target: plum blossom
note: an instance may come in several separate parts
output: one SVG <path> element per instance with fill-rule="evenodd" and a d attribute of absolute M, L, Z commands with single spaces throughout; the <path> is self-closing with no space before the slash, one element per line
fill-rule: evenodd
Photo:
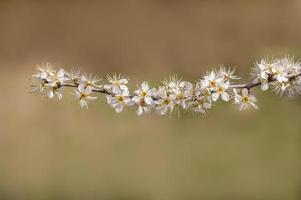
<path fill-rule="evenodd" d="M 121 76 L 121 74 L 118 75 L 114 74 L 113 76 L 107 75 L 107 78 L 110 84 L 104 85 L 104 89 L 113 91 L 114 90 L 118 89 L 123 90 L 128 90 L 127 83 L 128 85 L 128 79 Z"/>
<path fill-rule="evenodd" d="M 161 114 L 162 115 L 166 114 L 169 109 L 172 112 L 175 105 L 175 101 L 176 97 L 174 94 L 168 94 L 166 88 L 161 86 L 157 92 L 156 96 L 157 100 L 155 100 L 156 108 L 157 112 Z"/>
<path fill-rule="evenodd" d="M 86 87 L 82 84 L 78 86 L 77 90 L 74 90 L 74 94 L 75 96 L 79 101 L 80 107 L 82 108 L 86 107 L 88 110 L 88 102 L 91 101 L 95 100 L 98 98 L 94 96 L 90 96 L 92 95 L 92 88 L 88 86 L 89 87 Z"/>
<path fill-rule="evenodd" d="M 62 99 L 62 89 L 66 87 L 73 88 L 75 98 L 79 103 L 81 108 L 87 108 L 89 102 L 97 99 L 96 93 L 105 95 L 108 103 L 118 113 L 122 111 L 127 107 L 135 105 L 137 115 L 154 111 L 162 115 L 181 110 L 190 111 L 203 114 L 208 113 L 209 109 L 213 108 L 215 102 L 220 99 L 227 102 L 232 100 L 234 104 L 238 106 L 239 110 L 246 110 L 252 108 L 257 109 L 257 99 L 251 92 L 258 86 L 264 91 L 270 88 L 277 93 L 284 94 L 290 98 L 301 94 L 301 64 L 292 57 L 287 56 L 283 58 L 262 59 L 254 65 L 251 72 L 252 82 L 246 83 L 234 84 L 233 82 L 239 79 L 235 74 L 233 69 L 222 66 L 218 69 L 212 70 L 202 76 L 195 82 L 184 81 L 176 76 L 172 76 L 164 80 L 157 88 L 150 88 L 148 82 L 144 81 L 139 85 L 138 89 L 131 94 L 128 85 L 128 79 L 120 75 L 107 76 L 108 82 L 103 85 L 99 84 L 101 79 L 96 76 L 83 74 L 78 70 L 66 71 L 62 69 L 56 71 L 52 65 L 47 63 L 38 66 L 32 78 L 33 82 L 32 88 L 32 92 L 36 94 L 40 93 L 51 98 L 57 97 L 58 99 Z"/>
<path fill-rule="evenodd" d="M 156 90 L 155 88 L 149 89 L 149 87 L 148 82 L 144 81 L 139 89 L 134 92 L 135 96 L 131 99 L 138 105 L 138 107 L 136 112 L 138 116 L 139 115 L 143 114 L 143 112 L 147 113 L 151 112 L 151 108 L 154 106 L 154 102 L 153 97 L 155 94 Z"/>
<path fill-rule="evenodd" d="M 229 82 L 223 83 L 224 82 L 219 82 L 216 87 L 216 91 L 212 93 L 212 99 L 213 101 L 217 101 L 220 96 L 221 96 L 221 98 L 225 101 L 229 101 L 230 97 L 230 96 L 227 92 L 228 87 L 229 89 Z"/>
<path fill-rule="evenodd" d="M 129 106 L 135 105 L 131 98 L 129 94 L 129 91 L 126 89 L 115 88 L 114 90 L 114 94 L 112 95 L 106 95 L 107 100 L 108 104 L 110 104 L 112 108 L 114 108 L 117 113 L 120 113 L 126 105 Z"/>
<path fill-rule="evenodd" d="M 256 104 L 257 100 L 256 97 L 250 94 L 249 93 L 248 89 L 245 88 L 241 90 L 241 95 L 235 88 L 233 91 L 235 95 L 234 100 L 235 98 L 234 104 L 238 105 L 239 106 L 239 110 L 243 111 L 246 110 L 250 109 L 252 107 L 256 109 L 258 109 L 258 106 Z"/>
<path fill-rule="evenodd" d="M 57 96 L 59 100 L 62 98 L 61 86 L 63 85 L 65 81 L 69 80 L 69 79 L 65 77 L 65 71 L 62 69 L 59 70 L 59 71 L 52 76 L 46 81 L 48 81 L 47 86 L 49 86 L 49 90 L 47 94 L 47 95 L 50 99 L 54 97 L 55 96 Z"/>

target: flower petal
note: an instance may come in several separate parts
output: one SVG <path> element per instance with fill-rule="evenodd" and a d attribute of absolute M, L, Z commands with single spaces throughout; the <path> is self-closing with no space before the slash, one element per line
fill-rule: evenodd
<path fill-rule="evenodd" d="M 149 89 L 148 82 L 144 81 L 141 85 L 141 89 L 144 91 L 148 91 Z"/>

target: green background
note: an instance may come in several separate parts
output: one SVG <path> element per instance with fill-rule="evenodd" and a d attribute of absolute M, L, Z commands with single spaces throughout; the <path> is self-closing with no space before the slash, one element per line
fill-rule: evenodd
<path fill-rule="evenodd" d="M 0 199 L 98 199 L 121 200 L 161 200 L 194 199 L 223 200 L 276 199 L 297 200 L 301 199 L 301 110 L 300 97 L 290 100 L 276 95 L 271 92 L 262 92 L 258 89 L 254 90 L 258 100 L 259 111 L 240 112 L 230 103 L 218 102 L 205 117 L 188 114 L 159 116 L 155 114 L 138 117 L 132 109 L 117 115 L 106 103 L 104 97 L 90 105 L 89 110 L 80 110 L 78 103 L 71 96 L 72 90 L 66 90 L 62 102 L 50 101 L 45 98 L 29 94 L 30 78 L 37 64 L 48 61 L 65 68 L 79 67 L 84 72 L 97 74 L 105 78 L 107 73 L 119 72 L 129 77 L 131 89 L 145 80 L 155 85 L 170 74 L 177 74 L 190 81 L 196 80 L 209 69 L 217 67 L 221 64 L 236 67 L 237 73 L 243 78 L 237 82 L 249 81 L 250 68 L 256 60 L 269 55 L 282 56 L 289 54 L 301 58 L 301 2 L 297 0 L 277 1 L 268 0 L 158 1 L 130 1 L 0 1 L 0 89 L 1 93 L 0 108 Z"/>

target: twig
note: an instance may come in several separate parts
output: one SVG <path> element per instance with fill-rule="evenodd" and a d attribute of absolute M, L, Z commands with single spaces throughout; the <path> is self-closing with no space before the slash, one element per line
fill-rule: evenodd
<path fill-rule="evenodd" d="M 254 87 L 261 85 L 261 82 L 259 81 L 254 82 L 245 84 L 230 85 L 229 88 L 234 89 L 240 89 L 245 88 L 249 90 Z M 301 72 L 300 72 L 296 74 L 292 74 L 286 77 L 290 80 L 291 80 L 299 76 L 301 76 Z M 276 80 L 276 79 L 271 77 L 271 78 L 268 79 L 268 83 L 275 82 Z"/>
<path fill-rule="evenodd" d="M 261 85 L 261 83 L 260 81 L 256 81 L 256 82 L 247 83 L 243 84 L 237 84 L 231 85 L 230 84 L 229 89 L 241 89 L 245 88 L 249 90 L 253 88 Z M 109 95 L 114 95 L 111 92 L 103 88 L 99 88 L 101 89 L 93 89 L 92 91 L 96 93 L 99 93 Z M 301 76 L 301 72 L 300 72 L 296 74 L 292 74 L 286 77 L 290 80 L 291 80 L 299 76 Z M 62 87 L 70 87 L 74 88 L 78 87 L 78 84 L 63 84 L 59 86 Z M 275 82 L 276 80 L 276 79 L 271 77 L 271 78 L 268 79 L 268 83 Z"/>

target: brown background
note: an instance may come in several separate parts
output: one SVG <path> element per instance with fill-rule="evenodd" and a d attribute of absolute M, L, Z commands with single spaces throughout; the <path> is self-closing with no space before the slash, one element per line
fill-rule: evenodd
<path fill-rule="evenodd" d="M 137 117 L 133 111 L 127 111 L 118 115 L 102 100 L 93 103 L 88 111 L 80 109 L 67 90 L 62 102 L 51 101 L 29 94 L 30 79 L 36 64 L 48 61 L 65 68 L 79 67 L 85 72 L 92 72 L 104 77 L 107 73 L 120 72 L 130 77 L 132 88 L 144 79 L 156 84 L 170 74 L 178 74 L 190 81 L 198 79 L 206 70 L 223 64 L 236 67 L 238 74 L 247 80 L 250 69 L 256 59 L 270 55 L 278 56 L 293 55 L 298 59 L 301 55 L 301 0 L 267 0 L 147 1 L 0 1 L 0 95 L 0 199 L 170 199 L 174 200 L 181 199 L 279 199 L 296 200 L 301 198 L 301 148 L 301 109 L 300 98 L 290 100 L 256 90 L 259 101 L 260 110 L 241 113 L 229 104 L 218 103 L 205 118 L 186 114 L 180 117 L 152 115 Z"/>

